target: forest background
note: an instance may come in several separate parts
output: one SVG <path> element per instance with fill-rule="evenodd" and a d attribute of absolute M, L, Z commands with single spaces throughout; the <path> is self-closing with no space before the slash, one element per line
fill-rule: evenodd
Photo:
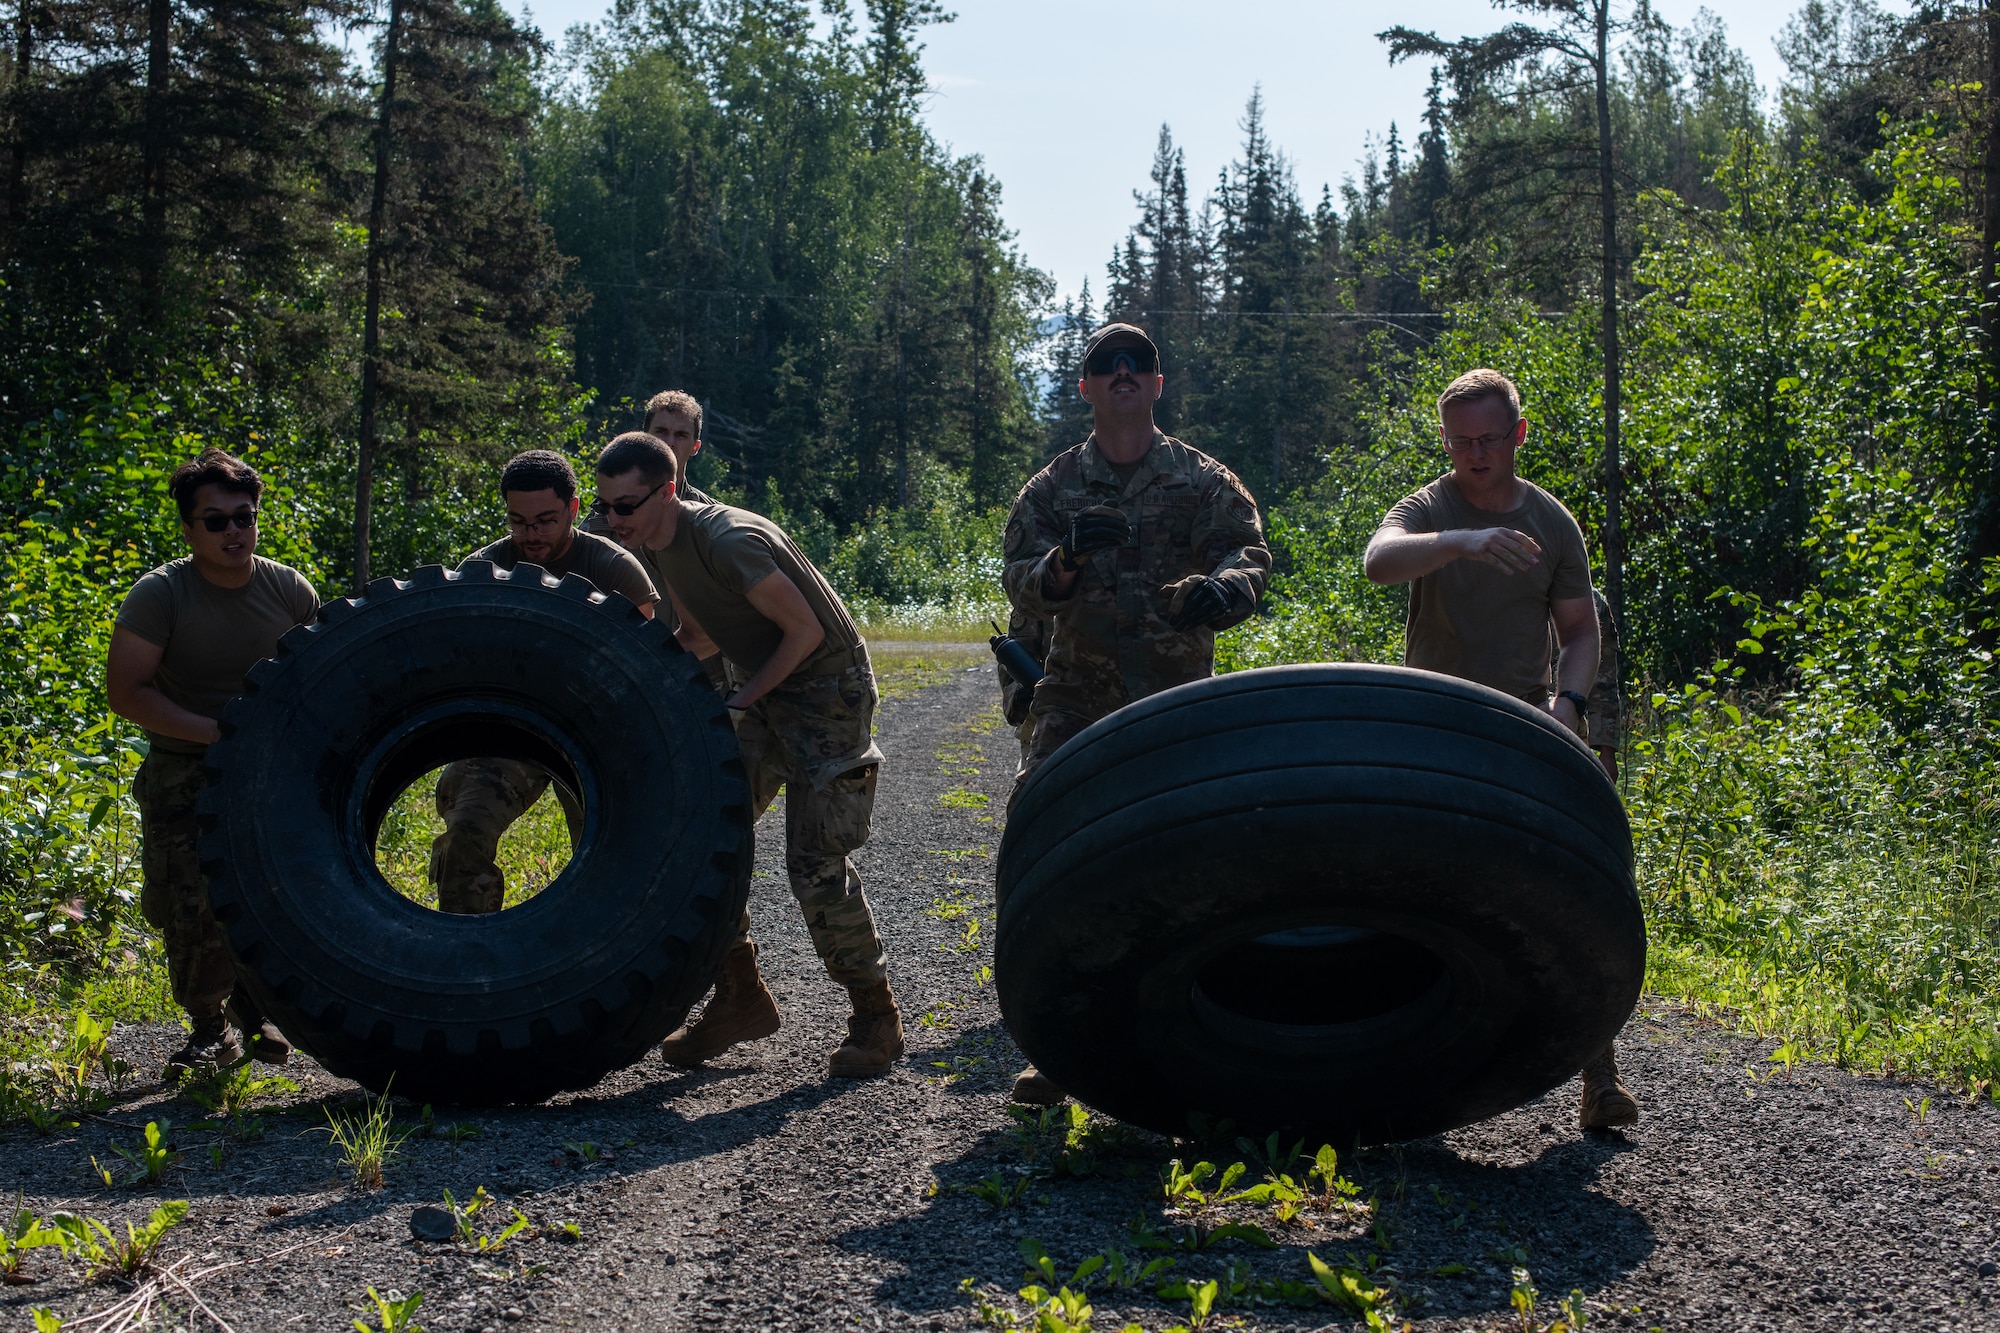
<path fill-rule="evenodd" d="M 558 50 L 488 0 L 19 0 L 0 77 L 0 1001 L 14 1045 L 79 1003 L 111 1017 L 167 1017 L 156 944 L 140 918 L 129 778 L 144 741 L 105 711 L 100 668 L 114 608 L 136 576 L 180 550 L 164 476 L 210 442 L 251 458 L 269 478 L 261 550 L 307 571 L 328 598 L 425 562 L 452 562 L 498 531 L 497 464 L 519 448 L 555 447 L 583 460 L 657 388 L 690 388 L 708 407 L 698 485 L 783 521 L 876 626 L 944 633 L 997 612 L 998 530 L 1020 482 L 1089 427 L 1073 386 L 1084 332 L 1104 318 L 1134 318 L 1155 333 L 1169 371 L 1160 424 L 1235 467 L 1261 499 L 1280 563 L 1264 613 L 1223 640 L 1223 666 L 1398 658 L 1405 593 L 1363 580 L 1358 555 L 1388 504 L 1444 470 L 1430 402 L 1459 370 L 1493 364 L 1521 383 L 1532 428 L 1523 471 L 1567 502 L 1600 552 L 1616 477 L 1629 728 L 1622 774 L 1653 936 L 1649 984 L 1775 1039 L 1777 1069 L 1813 1057 L 1988 1090 L 2000 1068 L 2000 774 L 1991 665 L 2000 545 L 2000 348 L 1990 296 L 2000 221 L 2000 18 L 1982 7 L 1810 0 L 1784 31 L 1785 84 L 1764 91 L 1715 18 L 1674 31 L 1641 4 L 1534 4 L 1489 39 L 1384 45 L 1436 65 L 1422 123 L 1368 142 L 1354 178 L 1307 198 L 1249 98 L 1239 155 L 1203 193 L 1166 130 L 1101 286 L 1064 301 L 1014 244 L 984 164 L 945 152 L 923 125 L 922 29 L 948 18 L 933 0 L 871 0 L 818 22 L 803 0 L 627 0 Z M 1606 406 L 1606 305 L 1616 317 L 1621 391 Z"/>

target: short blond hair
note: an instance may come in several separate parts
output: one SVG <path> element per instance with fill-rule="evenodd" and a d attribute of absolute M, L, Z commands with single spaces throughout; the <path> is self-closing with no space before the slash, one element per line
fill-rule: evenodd
<path fill-rule="evenodd" d="M 1491 397 L 1499 397 L 1505 400 L 1513 417 L 1517 420 L 1521 417 L 1521 402 L 1518 390 L 1514 382 L 1499 372 L 1489 368 L 1477 368 L 1460 375 L 1447 386 L 1437 399 L 1437 408 L 1441 421 L 1446 408 L 1457 404 L 1474 402 Z"/>
<path fill-rule="evenodd" d="M 649 429 L 655 414 L 662 411 L 669 411 L 686 416 L 691 420 L 696 441 L 702 437 L 703 411 L 701 404 L 692 394 L 679 390 L 668 390 L 653 395 L 646 403 L 642 425 Z"/>

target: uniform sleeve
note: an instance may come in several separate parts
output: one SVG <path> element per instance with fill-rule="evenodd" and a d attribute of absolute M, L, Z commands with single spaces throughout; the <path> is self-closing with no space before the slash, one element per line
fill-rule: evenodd
<path fill-rule="evenodd" d="M 461 564 L 476 560 L 486 560 L 504 568 L 511 568 L 513 563 L 510 550 L 511 538 L 504 538 L 477 549 L 464 558 Z"/>
<path fill-rule="evenodd" d="M 1426 488 L 1403 498 L 1394 505 L 1378 526 L 1378 531 L 1393 530 L 1408 533 L 1426 533 L 1439 531 L 1439 524 Z"/>
<path fill-rule="evenodd" d="M 1058 598 L 1045 594 L 1047 577 L 1056 569 L 1056 551 L 1066 534 L 1059 523 L 1053 506 L 1052 487 L 1045 472 L 1030 480 L 1018 496 L 1009 517 L 1004 542 L 1003 586 L 1016 613 L 1045 621 L 1074 600 L 1081 587 L 1081 579 L 1068 596 Z"/>
<path fill-rule="evenodd" d="M 1196 516 L 1190 536 L 1192 546 L 1213 577 L 1228 586 L 1232 597 L 1229 616 L 1211 624 L 1219 630 L 1241 622 L 1252 614 L 1266 586 L 1273 560 L 1264 538 L 1255 502 L 1241 482 L 1228 469 L 1218 467 Z"/>
<path fill-rule="evenodd" d="M 315 589 L 301 572 L 287 569 L 291 576 L 287 597 L 288 608 L 296 624 L 308 624 L 315 621 L 320 604 L 320 600 Z"/>
<path fill-rule="evenodd" d="M 115 618 L 116 625 L 163 649 L 168 646 L 174 627 L 174 611 L 171 587 L 167 578 L 157 570 L 142 577 L 127 594 Z"/>
<path fill-rule="evenodd" d="M 1557 549 L 1549 595 L 1553 601 L 1591 597 L 1592 589 L 1587 551 L 1580 527 L 1564 505 L 1550 497 L 1549 505 L 1552 510 L 1552 525 L 1561 536 L 1555 544 Z"/>
<path fill-rule="evenodd" d="M 714 542 L 712 571 L 724 586 L 737 593 L 746 595 L 751 588 L 779 570 L 769 544 L 761 534 L 748 527 L 734 527 L 725 532 Z"/>
<path fill-rule="evenodd" d="M 607 593 L 616 592 L 621 593 L 636 606 L 662 600 L 645 566 L 626 549 L 615 545 L 607 554 L 600 590 Z"/>

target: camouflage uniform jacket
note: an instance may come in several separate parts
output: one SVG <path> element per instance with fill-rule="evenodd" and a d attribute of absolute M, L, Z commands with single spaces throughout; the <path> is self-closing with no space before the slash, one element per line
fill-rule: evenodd
<path fill-rule="evenodd" d="M 1212 675 L 1215 628 L 1203 626 L 1176 632 L 1166 621 L 1176 584 L 1199 574 L 1225 582 L 1233 598 L 1222 629 L 1249 617 L 1263 591 L 1272 565 L 1254 500 L 1228 468 L 1177 439 L 1156 432 L 1154 444 L 1128 481 L 1122 481 L 1091 439 L 1061 454 L 1026 484 L 1015 503 L 1006 529 L 1004 584 L 1016 613 L 1053 622 L 1045 679 L 1035 692 L 1034 713 L 1059 710 L 1096 718 L 1164 689 Z M 1083 557 L 1077 582 L 1066 598 L 1049 596 L 1047 578 L 1058 569 L 1056 550 L 1079 510 L 1107 504 L 1123 510 L 1133 531 L 1124 545 Z"/>

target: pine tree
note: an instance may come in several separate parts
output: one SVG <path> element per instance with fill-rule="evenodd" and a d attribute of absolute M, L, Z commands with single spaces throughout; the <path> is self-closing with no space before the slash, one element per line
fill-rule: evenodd
<path fill-rule="evenodd" d="M 444 451 L 490 460 L 516 446 L 525 427 L 550 413 L 552 393 L 565 381 L 561 329 L 573 305 L 562 284 L 566 264 L 524 183 L 514 146 L 527 134 L 535 108 L 528 76 L 541 39 L 517 26 L 494 0 L 391 0 L 382 44 L 369 210 L 368 279 L 356 486 L 354 580 L 358 589 L 369 579 L 378 464 L 397 468 L 409 493 L 421 493 L 425 453 Z"/>

